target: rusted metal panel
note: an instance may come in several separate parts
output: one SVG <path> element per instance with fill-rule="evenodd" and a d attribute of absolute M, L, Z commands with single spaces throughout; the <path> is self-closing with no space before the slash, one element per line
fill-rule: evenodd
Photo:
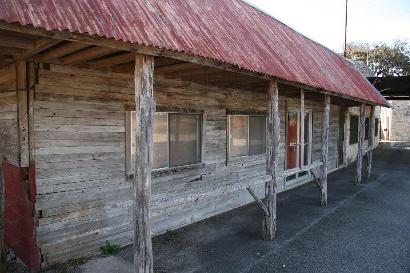
<path fill-rule="evenodd" d="M 29 180 L 27 185 L 25 180 L 23 168 L 13 165 L 7 161 L 3 161 L 4 195 L 4 237 L 6 246 L 10 249 L 33 271 L 39 270 L 40 264 L 40 254 L 36 244 L 35 233 L 35 221 L 33 217 L 35 194 L 32 190 L 35 186 L 34 176 L 35 168 L 33 163 L 28 169 Z"/>
<path fill-rule="evenodd" d="M 19 23 L 23 25 L 31 25 L 49 30 L 61 30 L 103 36 L 108 38 L 181 52 L 192 55 L 206 57 L 238 66 L 247 70 L 280 78 L 286 80 L 384 105 L 387 103 L 378 92 L 347 60 L 326 48 L 298 33 L 289 27 L 266 14 L 239 0 L 71 0 L 0 0 L 0 19 L 10 23 Z"/>

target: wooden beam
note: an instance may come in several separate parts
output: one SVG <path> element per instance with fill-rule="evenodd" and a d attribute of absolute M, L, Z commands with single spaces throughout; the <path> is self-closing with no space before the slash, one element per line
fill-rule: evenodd
<path fill-rule="evenodd" d="M 6 273 L 7 271 L 7 253 L 5 245 L 4 236 L 4 184 L 3 175 L 1 169 L 3 167 L 0 167 L 0 273 Z M 2 164 L 2 160 L 1 159 L 0 164 Z"/>
<path fill-rule="evenodd" d="M 112 67 L 120 64 L 127 63 L 134 61 L 135 55 L 135 53 L 131 53 L 129 52 L 123 54 L 112 57 L 107 58 L 100 60 L 91 62 L 90 64 L 87 64 L 88 67 L 93 69 L 104 68 Z"/>
<path fill-rule="evenodd" d="M 45 38 L 41 38 L 35 41 L 34 42 L 34 46 L 29 49 L 18 48 L 14 47 L 4 47 L 0 46 L 0 55 L 9 55 L 13 56 L 14 60 L 24 60 L 29 59 L 34 55 L 55 45 L 61 42 L 61 40 L 57 40 Z"/>
<path fill-rule="evenodd" d="M 95 47 L 91 47 L 64 57 L 60 58 L 58 62 L 55 63 L 63 65 L 68 65 L 80 63 L 97 58 L 102 56 L 111 54 L 117 52 L 118 52 L 118 50 L 113 48 L 96 46 Z"/>
<path fill-rule="evenodd" d="M 27 78 L 27 63 L 24 61 L 16 61 L 16 79 L 17 97 L 18 125 L 19 145 L 19 149 L 20 167 L 29 167 L 29 140 L 28 133 L 29 135 L 28 106 L 28 101 Z"/>
<path fill-rule="evenodd" d="M 349 134 L 349 129 L 347 125 L 347 123 L 349 119 L 349 112 L 347 107 L 342 107 L 342 114 L 341 116 L 344 120 L 344 129 L 343 127 L 344 132 L 343 151 L 343 163 L 346 167 L 347 163 L 347 148 L 349 144 L 349 138 L 347 137 Z"/>
<path fill-rule="evenodd" d="M 301 83 L 297 83 L 259 73 L 246 70 L 235 65 L 222 62 L 208 58 L 201 57 L 159 48 L 152 47 L 115 40 L 102 37 L 66 31 L 59 31 L 55 30 L 49 31 L 40 28 L 36 28 L 28 26 L 24 26 L 14 23 L 12 24 L 0 21 L 0 29 L 19 32 L 38 36 L 49 37 L 76 42 L 86 43 L 92 45 L 97 45 L 114 48 L 120 50 L 125 50 L 154 56 L 171 58 L 217 68 L 224 70 L 243 74 L 263 79 L 272 80 L 296 87 L 325 94 L 329 94 L 333 96 L 339 97 L 358 102 L 369 103 L 368 101 L 334 92 L 329 91 L 319 88 L 315 88 Z"/>
<path fill-rule="evenodd" d="M 127 73 L 125 74 L 133 73 L 134 66 L 135 66 L 133 62 L 129 62 L 131 63 L 125 63 L 114 66 L 112 69 L 109 70 L 118 73 Z"/>
<path fill-rule="evenodd" d="M 35 86 L 37 79 L 37 75 L 36 64 L 32 62 L 27 63 L 27 89 L 28 121 L 28 131 L 27 138 L 28 136 L 29 154 L 29 164 L 35 162 L 35 149 L 34 134 L 35 136 L 34 129 L 34 112 L 35 90 Z"/>
<path fill-rule="evenodd" d="M 279 151 L 280 129 L 279 107 L 278 85 L 276 81 L 270 81 L 268 89 L 268 98 L 269 96 L 268 105 L 267 132 L 267 142 L 266 165 L 266 173 L 272 177 L 269 182 L 265 183 L 265 203 L 268 210 L 269 214 L 264 216 L 263 227 L 263 238 L 266 240 L 272 240 L 275 238 L 276 230 L 276 189 L 277 181 L 279 178 L 279 169 L 278 165 L 279 159 Z"/>
<path fill-rule="evenodd" d="M 195 77 L 201 78 L 219 73 L 225 73 L 228 71 L 221 70 L 206 66 L 201 66 L 203 67 L 192 70 L 180 71 L 176 73 L 167 74 L 166 77 L 173 77 L 178 78 L 176 77 L 187 79 L 191 79 L 195 80 L 196 79 Z"/>
<path fill-rule="evenodd" d="M 137 54 L 135 58 L 135 69 L 134 73 L 135 89 L 136 119 L 136 160 L 135 164 L 136 176 L 134 182 L 134 252 L 134 273 L 153 273 L 153 258 L 151 237 L 150 216 L 151 178 L 153 155 L 153 122 L 155 110 L 155 103 L 153 89 L 154 57 L 145 55 Z"/>
<path fill-rule="evenodd" d="M 49 51 L 44 53 L 39 56 L 38 61 L 42 62 L 46 62 L 51 60 L 56 59 L 71 53 L 81 50 L 90 46 L 89 44 L 77 43 L 71 42 L 69 42 Z"/>
<path fill-rule="evenodd" d="M 160 74 L 177 73 L 181 71 L 184 71 L 198 69 L 199 69 L 203 67 L 199 65 L 194 63 L 186 62 L 182 62 L 184 63 L 179 63 L 175 64 L 160 66 L 161 67 L 156 67 L 156 73 Z"/>
<path fill-rule="evenodd" d="M 300 163 L 301 169 L 304 165 L 304 144 L 305 124 L 305 105 L 304 90 L 302 87 L 300 90 L 300 126 L 301 124 L 300 133 Z"/>
<path fill-rule="evenodd" d="M 4 47 L 0 46 L 0 55 L 4 56 L 7 55 L 13 56 L 15 58 L 21 58 L 21 55 L 22 57 L 25 50 L 23 49 L 18 48 Z"/>
<path fill-rule="evenodd" d="M 362 170 L 364 141 L 365 135 L 365 130 L 366 110 L 366 104 L 363 103 L 360 108 L 359 127 L 359 132 L 358 151 L 357 155 L 356 176 L 356 185 L 360 185 L 362 178 Z"/>
<path fill-rule="evenodd" d="M 35 47 L 35 40 L 31 39 L 24 38 L 22 37 L 18 37 L 10 35 L 0 34 L 0 46 L 7 47 L 25 49 L 34 49 Z"/>
<path fill-rule="evenodd" d="M 26 50 L 23 54 L 22 59 L 26 59 L 31 57 L 41 52 L 62 42 L 61 40 L 51 39 L 45 38 L 41 38 L 35 41 L 35 46 L 34 48 L 30 50 Z"/>
<path fill-rule="evenodd" d="M 264 213 L 265 216 L 269 216 L 269 212 L 268 209 L 261 199 L 259 198 L 250 186 L 249 186 L 246 188 L 250 194 L 258 204 Z"/>
<path fill-rule="evenodd" d="M 369 178 L 371 174 L 372 162 L 372 155 L 374 146 L 375 132 L 375 106 L 371 106 L 370 118 L 370 122 L 368 130 L 368 147 L 369 151 L 367 153 L 367 160 L 366 177 Z"/>
<path fill-rule="evenodd" d="M 320 167 L 320 173 L 321 195 L 320 202 L 321 206 L 327 206 L 327 172 L 328 154 L 329 132 L 330 107 L 330 96 L 325 94 L 324 105 L 324 110 L 322 135 L 321 156 L 321 160 L 323 164 Z"/>

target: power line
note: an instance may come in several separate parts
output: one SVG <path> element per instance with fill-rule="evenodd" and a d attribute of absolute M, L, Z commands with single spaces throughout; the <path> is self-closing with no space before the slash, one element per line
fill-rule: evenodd
<path fill-rule="evenodd" d="M 344 46 L 344 56 L 346 59 L 347 55 L 347 34 L 348 18 L 348 0 L 346 0 L 345 13 L 345 29 Z"/>

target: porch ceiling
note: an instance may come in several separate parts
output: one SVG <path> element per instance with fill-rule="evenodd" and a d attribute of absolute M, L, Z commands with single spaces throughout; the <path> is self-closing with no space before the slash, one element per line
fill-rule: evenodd
<path fill-rule="evenodd" d="M 0 30 L 0 68 L 20 59 L 27 59 L 32 61 L 106 71 L 121 73 L 132 74 L 134 70 L 134 63 L 135 53 L 127 51 L 97 45 L 46 38 L 38 36 L 4 30 Z M 155 62 L 155 75 L 172 79 L 177 79 L 226 88 L 266 92 L 269 80 L 265 79 L 193 63 L 165 57 L 156 57 Z M 280 84 L 280 95 L 288 97 L 300 97 L 300 87 L 296 87 L 285 84 Z M 347 99 L 337 97 L 333 97 L 332 103 L 348 106 L 353 106 L 360 105 L 360 103 Z M 305 98 L 323 103 L 323 95 L 316 92 L 306 92 Z"/>

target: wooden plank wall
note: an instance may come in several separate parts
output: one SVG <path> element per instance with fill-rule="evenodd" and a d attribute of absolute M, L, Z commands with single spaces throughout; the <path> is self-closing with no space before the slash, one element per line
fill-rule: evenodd
<path fill-rule="evenodd" d="M 19 158 L 17 113 L 17 101 L 15 68 L 14 64 L 1 69 L 0 70 L 0 141 L 0 176 L 1 174 L 1 162 L 4 157 L 11 162 L 10 163 L 16 166 L 19 166 Z"/>
<path fill-rule="evenodd" d="M 345 139 L 346 153 L 346 163 L 347 165 L 351 164 L 357 160 L 358 147 L 358 143 L 352 144 L 349 143 L 350 135 L 350 117 L 353 116 L 359 116 L 360 112 L 360 107 L 349 107 L 348 110 L 345 127 L 346 125 L 346 135 Z M 375 117 L 379 119 L 380 120 L 381 107 L 376 107 L 375 113 Z M 380 132 L 379 134 L 374 140 L 374 144 L 376 148 L 379 145 L 380 137 Z M 370 117 L 370 108 L 366 106 L 366 117 Z M 365 151 L 368 147 L 368 140 L 365 139 L 364 144 Z"/>
<path fill-rule="evenodd" d="M 131 182 L 126 180 L 125 167 L 125 105 L 134 103 L 133 84 L 131 75 L 114 74 L 52 65 L 49 70 L 41 69 L 36 92 L 34 119 L 37 190 L 38 195 L 36 210 L 40 217 L 37 232 L 37 242 L 43 256 L 43 264 L 48 265 L 97 252 L 107 239 L 112 243 L 122 245 L 130 244 L 132 239 Z M 230 185 L 242 180 L 265 181 L 270 178 L 265 175 L 266 156 L 255 156 L 233 160 L 226 164 L 226 147 L 227 109 L 238 110 L 267 111 L 267 94 L 207 86 L 194 83 L 156 77 L 154 89 L 158 107 L 178 107 L 204 111 L 203 157 L 204 167 L 153 178 L 152 225 L 154 234 L 159 234 L 246 204 L 254 201 L 246 191 L 225 192 L 223 186 L 215 190 L 215 185 Z M 313 108 L 315 155 L 320 153 L 320 140 L 323 111 L 316 103 L 306 101 L 306 109 Z M 280 169 L 284 169 L 285 101 L 282 97 L 280 101 L 281 121 Z M 337 132 L 337 112 L 332 110 L 330 147 L 336 147 L 334 136 Z M 337 158 L 337 150 L 329 149 L 329 169 L 333 169 Z M 254 189 L 258 195 L 263 196 L 264 183 Z M 193 196 L 189 202 L 179 202 L 181 196 Z M 202 197 L 205 192 L 217 191 L 212 197 Z M 286 184 L 280 183 L 277 190 L 283 191 Z M 298 105 L 298 100 L 287 102 Z"/>

